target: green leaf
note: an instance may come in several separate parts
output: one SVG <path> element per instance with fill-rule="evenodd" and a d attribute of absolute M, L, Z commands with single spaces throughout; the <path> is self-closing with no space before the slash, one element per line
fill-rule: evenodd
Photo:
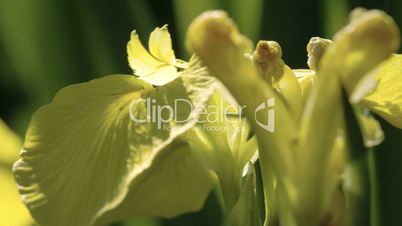
<path fill-rule="evenodd" d="M 342 28 L 347 18 L 349 10 L 349 5 L 347 0 L 324 0 L 324 3 L 322 4 L 323 18 L 324 21 L 323 26 L 324 33 L 326 37 L 330 37 L 334 35 L 336 31 L 337 31 Z"/>
<path fill-rule="evenodd" d="M 195 160 L 184 141 L 175 140 L 182 134 L 194 125 L 199 115 L 200 108 L 205 105 L 214 88 L 212 78 L 206 76 L 206 70 L 197 60 L 193 60 L 191 66 L 177 79 L 165 86 L 155 88 L 131 75 L 114 75 L 67 87 L 59 91 L 52 103 L 39 109 L 32 118 L 21 153 L 21 158 L 13 167 L 23 200 L 36 220 L 42 225 L 77 225 L 104 224 L 130 216 L 145 215 L 155 217 L 171 217 L 187 212 L 199 210 L 215 182 L 208 173 Z M 193 104 L 193 110 L 181 107 L 177 120 L 165 121 L 158 120 L 147 122 L 133 121 L 133 116 L 139 119 L 147 119 L 147 111 L 144 101 L 154 99 L 159 106 L 173 106 L 176 99 L 181 98 Z M 166 110 L 164 112 L 155 119 L 166 119 Z"/>

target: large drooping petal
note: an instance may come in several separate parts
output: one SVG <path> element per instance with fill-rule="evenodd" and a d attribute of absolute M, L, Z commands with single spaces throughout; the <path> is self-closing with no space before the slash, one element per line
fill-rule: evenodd
<path fill-rule="evenodd" d="M 111 208 L 107 205 L 98 215 L 99 217 L 94 225 L 103 224 L 106 222 L 111 222 L 117 219 L 123 220 L 132 218 L 136 216 L 147 217 L 162 217 L 169 218 L 177 216 L 178 214 L 196 211 L 202 208 L 205 199 L 209 191 L 215 183 L 214 174 L 208 175 L 205 169 L 190 149 L 186 141 L 179 139 L 172 143 L 153 160 L 153 165 L 132 181 L 129 192 L 124 200 L 115 208 Z"/>
<path fill-rule="evenodd" d="M 0 118 L 0 201 L 0 225 L 21 226 L 27 226 L 33 224 L 33 221 L 28 211 L 24 205 L 18 193 L 17 185 L 14 179 L 12 172 L 12 163 L 18 159 L 18 152 L 22 144 L 20 139 Z"/>
<path fill-rule="evenodd" d="M 95 224 L 104 224 L 126 218 L 129 211 L 131 217 L 142 215 L 157 217 L 171 217 L 200 208 L 214 183 L 207 171 L 202 169 L 188 149 L 186 142 L 175 139 L 194 125 L 199 113 L 200 107 L 204 105 L 213 91 L 212 79 L 206 75 L 206 71 L 197 61 L 193 61 L 192 66 L 179 78 L 165 86 L 154 88 L 131 75 L 114 75 L 67 87 L 58 92 L 52 103 L 39 109 L 32 118 L 21 153 L 21 159 L 15 164 L 14 169 L 22 198 L 37 221 L 42 225 L 76 226 Z M 189 106 L 180 109 L 171 120 L 169 107 L 173 108 L 179 98 Z"/>
<path fill-rule="evenodd" d="M 172 81 L 179 76 L 178 69 L 174 66 L 165 61 L 172 56 L 169 55 L 173 54 L 173 50 L 171 50 L 170 35 L 168 35 L 166 28 L 157 28 L 151 35 L 149 42 L 151 50 L 157 56 L 152 56 L 143 46 L 139 39 L 138 35 L 134 30 L 131 34 L 131 39 L 127 45 L 128 61 L 130 66 L 134 72 L 134 74 L 143 80 L 153 85 L 160 86 Z M 161 41 L 162 43 L 157 44 L 158 41 Z M 173 60 L 169 59 L 169 62 Z M 162 59 L 158 58 L 161 57 Z M 174 54 L 173 59 L 174 60 Z"/>
<path fill-rule="evenodd" d="M 155 28 L 153 32 L 150 34 L 149 41 L 149 50 L 152 55 L 161 61 L 165 62 L 167 64 L 174 65 L 176 60 L 174 52 L 172 48 L 172 43 L 170 35 L 168 31 L 168 29 L 167 25 L 162 26 L 164 27 L 159 28 L 159 27 Z"/>
<path fill-rule="evenodd" d="M 402 54 L 394 54 L 391 58 L 387 60 L 380 66 L 376 79 L 378 82 L 377 86 L 370 94 L 363 98 L 362 102 L 373 111 L 381 116 L 390 123 L 395 126 L 402 129 Z"/>

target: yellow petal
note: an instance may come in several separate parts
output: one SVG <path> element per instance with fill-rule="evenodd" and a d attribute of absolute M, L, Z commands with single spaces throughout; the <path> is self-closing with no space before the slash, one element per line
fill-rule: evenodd
<path fill-rule="evenodd" d="M 17 186 L 14 180 L 11 169 L 8 169 L 4 167 L 0 167 L 0 200 L 1 198 L 0 205 L 0 225 L 9 226 L 28 226 L 33 224 L 33 221 L 28 211 L 24 205 L 18 193 Z"/>
<path fill-rule="evenodd" d="M 131 39 L 128 44 L 127 47 L 129 65 L 133 70 L 135 75 L 141 79 L 151 84 L 156 86 L 160 86 L 165 84 L 176 79 L 180 75 L 175 66 L 171 65 L 167 62 L 165 62 L 161 59 L 153 57 L 143 46 L 140 41 L 138 36 L 134 30 L 131 35 Z M 158 57 L 166 51 L 164 52 L 162 43 L 158 43 L 162 46 L 157 46 L 158 41 L 164 42 L 162 37 L 166 36 L 163 31 L 164 27 L 154 31 L 151 35 L 150 42 L 151 51 L 155 53 L 155 49 L 159 48 L 159 53 Z M 180 66 L 188 66 L 185 64 L 179 62 Z M 170 41 L 170 34 L 169 39 Z"/>
<path fill-rule="evenodd" d="M 180 213 L 194 212 L 202 208 L 207 195 L 216 183 L 216 178 L 208 173 L 189 148 L 185 141 L 173 142 L 169 147 L 154 159 L 152 167 L 146 170 L 137 178 L 131 183 L 129 192 L 123 202 L 120 203 L 117 208 L 111 208 L 102 213 L 93 225 L 104 225 L 105 222 L 112 222 L 118 219 L 122 221 L 138 216 L 171 218 L 176 216 Z"/>
<path fill-rule="evenodd" d="M 307 69 L 294 69 L 293 71 L 297 78 L 301 88 L 304 101 L 305 102 L 310 93 L 311 89 L 315 82 L 315 78 L 316 74 L 315 71 Z"/>
<path fill-rule="evenodd" d="M 165 64 L 165 63 L 155 58 L 151 55 L 149 53 L 143 46 L 140 40 L 139 39 L 138 35 L 134 30 L 131 34 L 131 38 L 127 45 L 128 61 L 130 66 L 134 72 L 135 75 L 140 76 L 144 76 L 149 75 L 153 73 L 160 67 Z"/>
<path fill-rule="evenodd" d="M 76 226 L 88 226 L 107 213 L 106 221 L 116 221 L 124 219 L 129 211 L 132 217 L 145 214 L 151 217 L 170 217 L 199 209 L 213 186 L 214 182 L 207 172 L 198 166 L 185 144 L 170 146 L 171 142 L 195 124 L 197 108 L 206 103 L 214 88 L 203 74 L 207 69 L 194 66 L 179 79 L 163 87 L 154 88 L 130 75 L 114 75 L 67 87 L 59 91 L 52 103 L 41 108 L 35 113 L 28 129 L 20 160 L 15 164 L 14 169 L 20 192 L 24 201 L 37 221 L 42 225 Z M 145 106 L 148 98 L 161 106 L 172 105 L 177 99 L 181 98 L 194 104 L 194 112 L 182 110 L 178 119 L 190 119 L 184 122 L 173 120 L 160 124 L 160 120 L 144 122 L 138 121 L 147 119 L 148 111 Z M 111 222 L 95 222 L 103 225 Z M 187 170 L 182 168 L 188 166 L 193 166 Z M 153 117 L 163 117 L 162 113 Z M 177 201 L 181 197 L 186 201 Z M 161 129 L 166 126 L 172 129 Z"/>
<path fill-rule="evenodd" d="M 176 67 L 169 65 L 163 65 L 158 68 L 153 73 L 148 75 L 140 76 L 139 79 L 143 80 L 153 85 L 157 86 L 161 86 L 170 82 L 180 76 L 180 73 L 178 72 Z"/>
<path fill-rule="evenodd" d="M 2 165 L 11 166 L 18 158 L 18 152 L 22 144 L 22 143 L 20 139 L 12 130 L 8 128 L 6 124 L 0 119 L 0 164 Z"/>
<path fill-rule="evenodd" d="M 174 52 L 172 48 L 172 43 L 170 34 L 169 34 L 167 25 L 162 26 L 164 27 L 159 28 L 159 27 L 154 29 L 154 31 L 150 34 L 149 43 L 149 48 L 150 52 L 153 56 L 167 64 L 174 65 L 176 60 Z"/>
<path fill-rule="evenodd" d="M 363 98 L 363 103 L 373 111 L 381 116 L 390 123 L 395 126 L 402 129 L 402 54 L 394 54 L 380 66 L 379 71 L 376 77 L 378 84 L 377 88 L 371 93 L 367 96 Z"/>
<path fill-rule="evenodd" d="M 339 72 L 343 83 L 350 95 L 352 96 L 354 90 L 362 78 L 373 70 L 385 59 L 389 57 L 392 53 L 398 49 L 400 41 L 399 32 L 398 28 L 392 18 L 382 11 L 374 10 L 357 9 L 352 12 L 351 21 L 347 26 L 335 35 L 334 42 L 336 44 L 337 58 L 335 58 L 328 64 L 337 65 L 333 68 Z"/>
<path fill-rule="evenodd" d="M 285 101 L 284 101 L 289 110 L 295 119 L 295 121 L 298 121 L 302 112 L 303 101 L 302 92 L 299 82 L 292 70 L 286 65 L 283 68 L 283 74 L 280 79 L 273 82 L 274 87 L 279 91 L 279 94 L 283 97 Z"/>
<path fill-rule="evenodd" d="M 373 117 L 369 115 L 360 114 L 358 115 L 358 119 L 359 121 L 361 126 L 364 143 L 366 147 L 373 147 L 379 145 L 384 139 L 384 134 L 381 127 L 380 123 Z"/>
<path fill-rule="evenodd" d="M 10 129 L 7 126 L 1 119 L 0 121 L 0 201 L 0 225 L 21 226 L 26 226 L 31 225 L 33 221 L 28 211 L 24 205 L 18 193 L 17 185 L 14 180 L 12 173 L 12 165 L 18 158 L 18 153 L 21 146 L 21 141 L 19 137 Z"/>

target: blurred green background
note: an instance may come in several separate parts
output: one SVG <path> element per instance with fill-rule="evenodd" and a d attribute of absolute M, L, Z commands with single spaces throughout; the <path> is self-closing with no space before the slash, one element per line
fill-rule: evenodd
<path fill-rule="evenodd" d="M 276 40 L 281 44 L 286 62 L 291 68 L 307 68 L 305 47 L 311 36 L 319 36 L 330 38 L 346 21 L 348 12 L 357 6 L 382 9 L 391 15 L 402 29 L 402 0 L 302 0 L 266 0 L 200 0 L 196 1 L 184 0 L 117 0 L 113 1 L 101 0 L 0 0 L 0 117 L 4 120 L 18 133 L 23 136 L 33 112 L 42 105 L 50 102 L 55 93 L 64 86 L 115 73 L 131 73 L 126 60 L 126 45 L 131 31 L 136 28 L 145 46 L 149 33 L 157 26 L 168 24 L 173 38 L 173 43 L 177 58 L 187 59 L 187 55 L 183 46 L 186 27 L 195 16 L 207 9 L 225 9 L 239 25 L 241 31 L 255 42 L 260 39 Z M 382 121 L 386 139 L 374 154 L 377 172 L 380 215 L 380 225 L 402 225 L 402 131 L 394 128 Z M 146 226 L 164 225 L 169 226 L 194 226 L 219 225 L 222 214 L 215 196 L 211 194 L 205 207 L 202 211 L 173 219 L 160 221 L 140 220 L 115 225 Z"/>

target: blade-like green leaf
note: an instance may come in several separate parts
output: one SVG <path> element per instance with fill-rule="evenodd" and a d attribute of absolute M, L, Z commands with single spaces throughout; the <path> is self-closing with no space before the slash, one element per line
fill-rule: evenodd
<path fill-rule="evenodd" d="M 246 1 L 238 0 L 228 2 L 227 6 L 234 19 L 238 24 L 241 31 L 246 35 L 251 38 L 252 41 L 257 41 L 260 35 L 261 25 L 264 6 L 264 0 L 250 0 Z"/>
<path fill-rule="evenodd" d="M 341 29 L 347 19 L 349 11 L 348 2 L 347 0 L 324 0 L 322 6 L 324 14 L 323 18 L 324 22 L 323 25 L 324 25 L 323 29 L 326 36 L 327 37 L 331 37 L 340 29 Z"/>

